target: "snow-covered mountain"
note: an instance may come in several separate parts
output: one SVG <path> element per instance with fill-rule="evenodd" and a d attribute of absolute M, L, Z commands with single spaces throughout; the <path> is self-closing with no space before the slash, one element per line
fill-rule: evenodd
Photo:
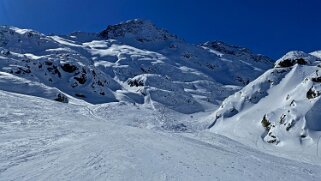
<path fill-rule="evenodd" d="M 69 35 L 45 35 L 35 31 L 6 26 L 0 26 L 0 180 L 258 180 L 320 180 L 321 152 L 319 145 L 321 134 L 320 114 L 321 82 L 321 52 L 317 51 L 309 54 L 297 51 L 291 52 L 275 62 L 266 56 L 253 53 L 248 49 L 218 41 L 207 42 L 199 45 L 191 44 L 148 21 L 132 20 L 115 25 L 112 25 L 97 33 L 76 32 Z"/>
<path fill-rule="evenodd" d="M 48 95 L 38 94 L 38 96 L 49 98 L 48 96 L 57 100 L 63 99 L 65 103 L 69 95 L 95 104 L 122 101 L 155 106 L 161 105 L 182 113 L 192 113 L 206 110 L 204 103 L 217 104 L 229 95 L 256 78 L 266 70 L 272 66 L 272 60 L 267 57 L 255 54 L 246 49 L 217 42 L 209 42 L 202 45 L 196 45 L 190 44 L 165 30 L 159 28 L 150 22 L 141 20 L 132 20 L 119 24 L 109 26 L 99 33 L 87 33 L 77 32 L 70 35 L 56 36 L 49 36 L 30 30 L 4 26 L 0 28 L 0 71 L 5 72 L 1 75 L 6 78 L 1 84 L 5 84 L 8 79 L 10 85 L 11 80 L 25 82 L 25 84 L 18 84 L 14 87 L 2 85 L 3 90 L 12 91 L 34 95 L 30 90 L 34 90 L 34 85 L 25 86 L 31 84 L 41 84 L 41 91 L 35 92 L 52 92 Z"/>
<path fill-rule="evenodd" d="M 305 148 L 304 151 L 313 152 L 319 155 L 319 148 L 321 125 L 320 121 L 321 117 L 320 111 L 321 107 L 320 97 L 321 93 L 321 73 L 320 75 L 321 55 L 315 52 L 309 54 L 299 51 L 292 51 L 276 61 L 274 68 L 267 71 L 262 75 L 239 91 L 224 100 L 219 109 L 210 117 L 214 122 L 210 125 L 210 129 L 214 132 L 228 136 L 246 143 L 251 143 L 257 145 L 260 140 L 278 147 L 294 151 L 296 149 Z"/>

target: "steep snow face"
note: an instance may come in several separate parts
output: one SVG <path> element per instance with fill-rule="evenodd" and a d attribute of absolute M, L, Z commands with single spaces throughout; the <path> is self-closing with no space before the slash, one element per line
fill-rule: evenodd
<path fill-rule="evenodd" d="M 224 100 L 220 107 L 210 118 L 215 121 L 210 125 L 211 131 L 224 134 L 247 143 L 251 143 L 257 145 L 259 140 L 275 145 L 289 149 L 293 149 L 290 145 L 309 145 L 309 150 L 304 150 L 319 154 L 319 137 L 321 129 L 320 114 L 321 77 L 320 72 L 320 58 L 301 52 L 290 52 L 276 62 L 275 68 L 269 70 L 238 92 Z"/>
<path fill-rule="evenodd" d="M 272 66 L 272 62 L 268 59 L 258 62 L 257 56 L 251 54 L 248 50 L 246 55 L 239 53 L 223 56 L 219 56 L 211 49 L 204 46 L 198 46 L 187 43 L 166 31 L 157 27 L 148 21 L 138 20 L 133 20 L 116 25 L 109 26 L 106 30 L 99 33 L 87 33 L 77 32 L 70 35 L 56 36 L 47 36 L 33 31 L 11 27 L 0 27 L 0 71 L 59 90 L 67 96 L 72 96 L 95 104 L 122 101 L 150 105 L 154 108 L 158 105 L 163 105 L 176 111 L 184 113 L 192 113 L 204 111 L 209 103 L 215 105 L 242 86 L 253 80 L 267 68 Z M 222 54 L 227 52 L 222 50 Z"/>

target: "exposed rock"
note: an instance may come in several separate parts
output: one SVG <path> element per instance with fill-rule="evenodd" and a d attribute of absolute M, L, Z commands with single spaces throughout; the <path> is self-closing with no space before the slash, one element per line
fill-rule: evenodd
<path fill-rule="evenodd" d="M 77 66 L 67 63 L 65 65 L 64 63 L 61 67 L 65 72 L 72 73 L 76 71 L 77 70 L 78 70 Z"/>
<path fill-rule="evenodd" d="M 309 99 L 313 99 L 319 96 L 320 96 L 320 92 L 318 91 L 317 91 L 311 87 L 306 94 L 306 97 Z"/>
<path fill-rule="evenodd" d="M 58 97 L 53 100 L 64 103 L 68 103 L 68 99 L 64 94 L 60 93 L 56 96 Z"/>

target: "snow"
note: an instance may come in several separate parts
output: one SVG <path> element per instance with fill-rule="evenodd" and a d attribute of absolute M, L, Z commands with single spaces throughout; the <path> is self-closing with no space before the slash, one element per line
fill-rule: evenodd
<path fill-rule="evenodd" d="M 257 180 L 320 180 L 320 149 L 321 125 L 318 121 L 319 115 L 321 89 L 319 71 L 320 56 L 318 52 L 307 53 L 296 51 L 290 52 L 276 62 L 273 69 L 273 60 L 265 56 L 253 53 L 248 49 L 216 41 L 195 45 L 187 42 L 147 21 L 137 19 L 109 26 L 100 33 L 75 32 L 69 35 L 59 35 L 48 36 L 34 31 L 4 26 L 0 28 L 0 180 Z M 263 128 L 261 121 L 266 121 Z"/>
<path fill-rule="evenodd" d="M 215 120 L 210 127 L 212 132 L 225 135 L 243 143 L 270 153 L 281 155 L 292 159 L 303 160 L 315 163 L 320 163 L 319 150 L 319 144 L 321 133 L 318 110 L 319 106 L 319 96 L 320 86 L 317 77 L 319 77 L 318 72 L 320 68 L 317 66 L 319 62 L 318 58 L 314 57 L 303 52 L 291 52 L 286 55 L 276 62 L 276 67 L 268 71 L 235 94 L 224 100 L 220 108 L 208 119 Z M 281 61 L 288 60 L 302 59 L 309 63 L 303 64 L 298 63 L 292 66 L 283 68 L 279 66 Z M 314 97 L 310 91 L 316 91 Z"/>
<path fill-rule="evenodd" d="M 28 29 L 21 29 L 14 27 L 9 27 L 17 33 L 21 35 L 23 35 L 29 32 L 32 32 L 32 30 Z"/>
<path fill-rule="evenodd" d="M 67 95 L 74 96 L 94 104 L 122 101 L 126 100 L 130 102 L 137 100 L 139 104 L 148 104 L 152 107 L 159 103 L 172 108 L 174 110 L 186 113 L 204 112 L 208 105 L 204 106 L 199 102 L 207 101 L 214 104 L 211 109 L 236 90 L 225 85 L 243 86 L 260 75 L 261 71 L 273 66 L 271 60 L 266 58 L 258 64 L 254 64 L 258 56 L 248 51 L 241 54 L 237 51 L 244 52 L 242 48 L 236 48 L 228 51 L 232 54 L 221 57 L 213 54 L 214 48 L 189 44 L 148 21 L 133 20 L 116 25 L 112 25 L 100 33 L 89 33 L 77 32 L 70 35 L 59 35 L 47 36 L 38 32 L 21 30 L 13 27 L 0 27 L 0 39 L 3 43 L 0 58 L 5 60 L 0 63 L 0 71 L 6 72 L 49 87 L 56 88 Z M 144 76 L 158 78 L 153 79 L 154 83 L 149 82 L 145 85 L 134 88 L 128 85 L 129 81 Z M 178 86 L 182 87 L 180 93 L 167 89 L 162 89 L 159 85 L 166 87 L 173 87 Z M 162 78 L 167 79 L 165 83 Z M 137 97 L 137 93 L 141 95 Z"/>
<path fill-rule="evenodd" d="M 55 36 L 51 36 L 51 38 L 60 44 L 73 47 L 81 47 L 81 45 L 77 45 L 77 42 L 62 38 L 63 37 Z"/>
<path fill-rule="evenodd" d="M 129 109 L 125 115 L 123 110 L 128 105 L 120 104 L 97 105 L 81 104 L 77 105 L 71 104 L 56 103 L 45 99 L 0 91 L 1 109 L 0 126 L 1 130 L 0 139 L 1 150 L 0 155 L 0 180 L 119 180 L 241 180 L 256 180 L 260 179 L 283 180 L 317 180 L 321 179 L 320 166 L 302 163 L 273 156 L 252 149 L 224 137 L 207 132 L 187 133 L 175 133 L 130 126 L 122 123 L 130 123 L 135 121 L 130 115 L 137 115 L 138 109 L 145 114 L 139 114 L 140 122 L 150 122 L 150 115 L 157 119 L 154 111 L 142 107 Z M 99 115 L 101 110 L 110 112 L 107 117 Z"/>
<path fill-rule="evenodd" d="M 274 67 L 282 67 L 282 65 L 280 65 L 280 63 L 288 60 L 293 61 L 298 61 L 299 59 L 303 59 L 307 62 L 302 62 L 305 64 L 311 64 L 316 61 L 320 61 L 321 59 L 316 56 L 314 56 L 310 54 L 306 53 L 302 51 L 291 51 L 289 52 L 278 60 L 277 60 L 275 64 L 276 66 Z M 301 62 L 300 64 L 302 64 Z"/>
<path fill-rule="evenodd" d="M 311 53 L 310 54 L 317 57 L 321 58 L 321 51 L 319 50 L 320 51 L 315 51 Z"/>
<path fill-rule="evenodd" d="M 1 90 L 25 94 L 42 97 L 53 100 L 58 97 L 56 96 L 61 92 L 57 89 L 48 87 L 40 83 L 30 81 L 4 72 L 0 72 L 0 84 Z"/>

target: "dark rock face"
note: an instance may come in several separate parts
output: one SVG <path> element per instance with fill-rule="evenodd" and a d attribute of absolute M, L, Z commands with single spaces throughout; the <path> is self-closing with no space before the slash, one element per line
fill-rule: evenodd
<path fill-rule="evenodd" d="M 320 83 L 321 81 L 321 77 L 313 77 L 311 80 L 314 82 Z"/>
<path fill-rule="evenodd" d="M 68 63 L 64 64 L 60 67 L 66 72 L 71 73 L 72 73 L 77 70 L 79 69 L 75 66 Z"/>
<path fill-rule="evenodd" d="M 128 85 L 131 85 L 129 86 L 133 87 L 136 86 L 134 87 L 144 86 L 144 83 L 141 79 L 140 81 L 135 79 L 133 80 L 128 80 Z"/>
<path fill-rule="evenodd" d="M 306 65 L 307 63 L 307 61 L 302 58 L 297 58 L 299 59 L 286 59 L 280 62 L 279 61 L 279 65 L 278 63 L 279 67 L 285 68 L 286 67 L 291 67 L 295 65 L 296 64 L 302 65 Z"/>
<path fill-rule="evenodd" d="M 61 74 L 57 67 L 58 66 L 53 65 L 52 67 L 49 67 L 46 69 L 54 75 L 58 75 L 59 79 L 61 76 Z"/>
<path fill-rule="evenodd" d="M 306 61 L 302 58 L 298 58 L 300 59 L 296 59 L 297 64 L 304 65 L 308 64 L 307 63 L 307 61 Z"/>
<path fill-rule="evenodd" d="M 112 37 L 113 36 L 120 37 L 124 36 L 125 33 L 123 29 L 121 29 L 121 26 L 123 25 L 110 25 L 106 28 L 108 29 L 103 30 L 99 35 L 101 38 L 108 39 Z"/>
<path fill-rule="evenodd" d="M 135 39 L 139 42 L 143 43 L 144 42 L 149 42 L 155 40 L 168 40 L 172 38 L 176 40 L 177 36 L 171 34 L 167 31 L 159 28 L 157 27 L 153 24 L 151 22 L 137 19 L 118 24 L 114 25 L 109 25 L 106 29 L 99 33 L 98 37 L 105 39 L 119 38 L 124 37 L 128 34 L 134 35 Z"/>
<path fill-rule="evenodd" d="M 268 131 L 270 130 L 270 126 L 271 124 L 267 119 L 265 114 L 261 122 L 262 126 Z"/>
<path fill-rule="evenodd" d="M 319 96 L 320 96 L 320 92 L 319 92 L 315 90 L 311 87 L 308 91 L 306 95 L 307 98 L 309 99 L 313 99 Z"/>
<path fill-rule="evenodd" d="M 81 84 L 85 84 L 86 80 L 86 75 L 87 74 L 83 73 L 78 77 L 74 77 L 75 81 L 76 80 Z"/>
<path fill-rule="evenodd" d="M 87 97 L 83 94 L 81 93 L 77 93 L 74 95 L 81 98 L 85 98 Z"/>
<path fill-rule="evenodd" d="M 64 103 L 68 103 L 68 99 L 64 94 L 60 93 L 56 96 L 58 97 L 53 100 Z"/>
<path fill-rule="evenodd" d="M 5 56 L 8 56 L 12 53 L 8 50 L 2 50 L 0 53 Z"/>
<path fill-rule="evenodd" d="M 295 63 L 293 60 L 287 59 L 282 61 L 278 64 L 280 67 L 290 67 L 296 64 Z"/>

